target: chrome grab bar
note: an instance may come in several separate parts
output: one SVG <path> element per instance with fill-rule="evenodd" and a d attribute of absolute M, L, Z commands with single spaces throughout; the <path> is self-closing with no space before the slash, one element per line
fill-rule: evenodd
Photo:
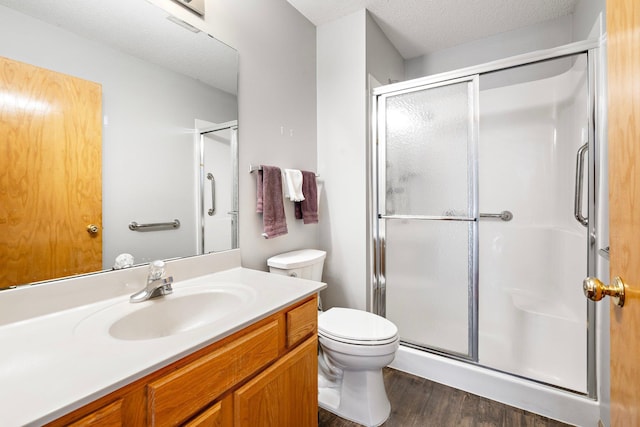
<path fill-rule="evenodd" d="M 574 216 L 579 223 L 586 227 L 588 224 L 588 219 L 582 215 L 582 200 L 583 186 L 584 164 L 585 155 L 588 150 L 588 143 L 583 144 L 577 152 L 576 163 L 575 191 L 574 196 Z"/>
<path fill-rule="evenodd" d="M 481 213 L 479 214 L 480 218 L 495 218 L 500 219 L 503 221 L 509 221 L 513 219 L 513 215 L 511 211 L 506 210 L 499 213 Z"/>
<path fill-rule="evenodd" d="M 172 229 L 176 229 L 180 227 L 180 220 L 176 219 L 173 222 L 155 223 L 140 224 L 134 221 L 129 224 L 129 229 L 133 231 L 153 231 L 159 229 L 165 229 L 169 228 Z"/>
<path fill-rule="evenodd" d="M 207 175 L 207 179 L 211 181 L 211 191 L 212 207 L 208 210 L 208 214 L 209 216 L 213 216 L 215 212 L 215 179 L 212 173 L 208 173 Z"/>

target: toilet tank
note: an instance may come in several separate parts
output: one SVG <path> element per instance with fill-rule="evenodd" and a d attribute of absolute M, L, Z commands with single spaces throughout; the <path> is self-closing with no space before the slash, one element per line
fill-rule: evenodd
<path fill-rule="evenodd" d="M 312 249 L 304 249 L 285 253 L 274 256 L 268 259 L 267 263 L 269 267 L 269 271 L 272 273 L 307 279 L 317 281 L 321 281 L 324 261 L 327 253 L 324 251 Z"/>

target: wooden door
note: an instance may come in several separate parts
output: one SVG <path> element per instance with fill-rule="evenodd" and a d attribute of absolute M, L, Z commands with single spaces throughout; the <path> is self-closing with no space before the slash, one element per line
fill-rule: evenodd
<path fill-rule="evenodd" d="M 0 288 L 98 270 L 102 269 L 101 130 L 101 88 L 99 84 L 0 57 Z M 86 229 L 91 223 L 99 228 L 95 234 Z"/>
<path fill-rule="evenodd" d="M 628 286 L 625 305 L 620 309 L 611 303 L 611 426 L 640 426 L 640 324 L 640 2 L 636 0 L 607 0 L 608 102 L 609 139 L 610 231 L 610 265 L 611 279 L 616 276 L 622 277 Z"/>

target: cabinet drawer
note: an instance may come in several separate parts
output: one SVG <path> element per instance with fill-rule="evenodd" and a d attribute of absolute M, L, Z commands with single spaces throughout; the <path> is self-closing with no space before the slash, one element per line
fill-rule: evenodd
<path fill-rule="evenodd" d="M 266 325 L 195 361 L 148 385 L 148 403 L 149 419 L 152 425 L 157 426 L 176 425 L 188 419 L 237 383 L 248 377 L 267 364 L 278 358 L 278 321 L 274 320 Z"/>
<path fill-rule="evenodd" d="M 316 332 L 317 328 L 317 320 L 318 316 L 317 307 L 317 299 L 313 297 L 313 299 L 291 310 L 286 313 L 286 318 L 287 336 L 286 341 L 287 349 L 299 343 L 312 334 Z"/>
<path fill-rule="evenodd" d="M 99 409 L 68 425 L 74 427 L 96 426 L 107 427 L 117 427 L 122 426 L 122 398 L 116 401 Z"/>

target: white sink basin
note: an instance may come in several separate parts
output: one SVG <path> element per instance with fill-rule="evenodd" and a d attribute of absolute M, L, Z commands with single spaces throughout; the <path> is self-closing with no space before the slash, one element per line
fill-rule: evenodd
<path fill-rule="evenodd" d="M 76 334 L 86 335 L 107 334 L 113 338 L 121 340 L 148 340 L 171 336 L 194 330 L 211 324 L 236 312 L 245 304 L 249 304 L 255 300 L 256 294 L 254 290 L 244 285 L 234 284 L 224 285 L 202 286 L 187 288 L 175 288 L 172 294 L 140 303 L 130 303 L 127 299 L 100 310 L 81 321 L 74 330 Z"/>

